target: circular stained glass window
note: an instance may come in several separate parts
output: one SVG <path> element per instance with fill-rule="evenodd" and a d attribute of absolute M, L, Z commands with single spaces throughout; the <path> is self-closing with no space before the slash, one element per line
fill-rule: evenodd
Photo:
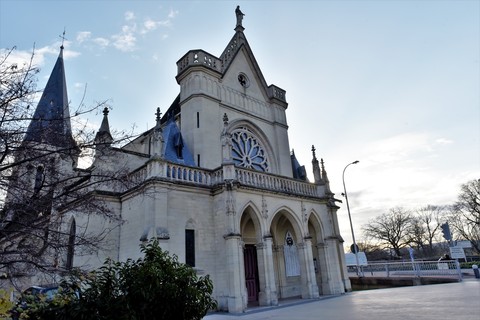
<path fill-rule="evenodd" d="M 232 133 L 232 157 L 235 164 L 239 166 L 259 171 L 268 172 L 269 170 L 269 165 L 267 155 L 261 144 L 251 131 L 244 127 L 235 129 Z"/>

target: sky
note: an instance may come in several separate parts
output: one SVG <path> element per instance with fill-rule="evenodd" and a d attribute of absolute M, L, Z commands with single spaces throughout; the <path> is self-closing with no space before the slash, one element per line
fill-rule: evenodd
<path fill-rule="evenodd" d="M 37 87 L 43 88 L 56 60 L 65 30 L 65 68 L 71 109 L 79 105 L 83 99 L 87 106 L 106 100 L 111 109 L 108 120 L 112 129 L 144 131 L 154 125 L 156 108 L 166 111 L 179 92 L 176 62 L 189 50 L 202 49 L 218 57 L 234 34 L 236 5 L 240 5 L 245 16 L 243 20 L 244 32 L 267 83 L 286 90 L 289 142 L 300 163 L 306 166 L 309 177 L 313 180 L 311 146 L 315 145 L 317 157 L 324 159 L 332 190 L 343 203 L 338 212 L 339 223 L 346 246 L 351 244 L 351 232 L 343 192 L 342 172 L 350 162 L 360 161 L 346 169 L 344 177 L 356 240 L 363 240 L 362 226 L 392 208 L 399 207 L 412 210 L 428 205 L 445 205 L 455 202 L 461 185 L 480 176 L 480 1 L 419 0 L 415 1 L 363 1 L 123 1 L 52 1 L 0 0 L 0 50 L 17 46 L 13 58 L 21 60 L 29 57 L 35 46 L 35 64 L 41 68 Z M 101 113 L 88 116 L 89 125 L 99 127 L 102 117 Z"/>

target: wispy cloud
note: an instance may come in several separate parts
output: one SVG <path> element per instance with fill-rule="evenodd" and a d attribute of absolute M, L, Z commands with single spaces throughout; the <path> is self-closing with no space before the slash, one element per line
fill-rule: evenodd
<path fill-rule="evenodd" d="M 91 32 L 89 31 L 82 31 L 77 33 L 77 37 L 76 38 L 77 42 L 81 44 L 82 43 L 85 41 L 89 40 L 91 37 Z"/>
<path fill-rule="evenodd" d="M 121 51 L 126 52 L 134 51 L 136 48 L 136 41 L 137 39 L 135 35 L 136 28 L 136 24 L 131 24 L 133 25 L 124 25 L 121 32 L 117 34 L 112 36 L 113 44 L 114 47 Z"/>
<path fill-rule="evenodd" d="M 452 144 L 453 142 L 454 141 L 446 138 L 439 138 L 435 140 L 436 143 L 441 145 Z"/>
<path fill-rule="evenodd" d="M 175 18 L 179 13 L 179 11 L 177 10 L 170 9 L 170 11 L 168 15 L 168 18 L 171 19 Z"/>
<path fill-rule="evenodd" d="M 110 40 L 105 38 L 99 37 L 92 39 L 93 42 L 103 48 L 108 46 L 110 44 Z"/>
<path fill-rule="evenodd" d="M 123 52 L 132 52 L 136 50 L 138 45 L 138 35 L 145 36 L 145 35 L 161 28 L 167 28 L 172 26 L 172 20 L 179 14 L 179 10 L 170 9 L 165 19 L 156 19 L 149 17 L 142 18 L 132 11 L 126 11 L 124 14 L 124 23 L 119 32 L 110 36 L 95 36 L 89 31 L 82 31 L 77 33 L 76 40 L 78 44 L 90 46 L 93 45 L 99 46 L 102 48 L 112 47 Z M 168 34 L 164 34 L 159 38 L 164 39 L 168 38 Z"/>
<path fill-rule="evenodd" d="M 135 16 L 134 12 L 130 11 L 126 11 L 128 12 L 125 12 L 124 16 L 126 21 L 128 21 L 135 20 Z"/>
<path fill-rule="evenodd" d="M 20 66 L 32 62 L 32 66 L 39 67 L 44 66 L 47 56 L 57 56 L 60 51 L 61 42 L 57 42 L 52 45 L 45 46 L 38 48 L 32 48 L 32 50 L 15 50 L 11 51 L 7 59 L 7 64 L 16 64 Z M 63 55 L 64 59 L 68 59 L 76 57 L 80 55 L 80 52 L 69 49 L 71 42 L 66 40 L 63 44 L 65 48 Z M 8 49 L 1 48 L 0 51 L 0 55 L 4 56 L 8 53 Z"/>

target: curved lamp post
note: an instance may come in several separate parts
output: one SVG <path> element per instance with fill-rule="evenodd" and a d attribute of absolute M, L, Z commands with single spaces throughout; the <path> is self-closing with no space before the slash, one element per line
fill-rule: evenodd
<path fill-rule="evenodd" d="M 356 261 L 356 265 L 357 277 L 359 274 L 359 266 L 358 249 L 355 238 L 354 233 L 350 211 L 347 193 L 345 185 L 345 178 L 344 180 L 345 171 L 350 165 L 359 163 L 359 161 L 357 160 L 353 162 L 346 165 L 343 171 L 342 176 L 343 185 L 344 189 L 344 193 L 346 202 L 348 215 L 351 229 L 353 244 L 353 248 L 355 256 Z"/>

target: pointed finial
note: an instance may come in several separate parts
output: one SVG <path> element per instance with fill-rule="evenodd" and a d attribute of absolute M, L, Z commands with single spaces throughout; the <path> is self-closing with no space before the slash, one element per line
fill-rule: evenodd
<path fill-rule="evenodd" d="M 324 161 L 322 157 L 320 163 L 321 163 L 321 167 L 322 171 L 325 171 Z"/>
<path fill-rule="evenodd" d="M 156 119 L 157 123 L 160 121 L 162 113 L 161 114 L 160 109 L 158 106 L 155 114 L 156 115 Z"/>
<path fill-rule="evenodd" d="M 293 148 L 292 147 L 291 155 L 295 156 L 295 153 Z"/>
<path fill-rule="evenodd" d="M 315 152 L 316 150 L 314 146 L 315 145 L 312 145 L 312 149 L 311 149 L 313 156 L 313 160 L 316 160 L 317 159 L 316 156 Z"/>
<path fill-rule="evenodd" d="M 105 107 L 103 111 L 103 115 L 106 116 L 108 116 L 109 112 L 109 111 L 108 107 Z"/>
<path fill-rule="evenodd" d="M 228 117 L 226 113 L 224 113 L 223 118 L 224 125 L 225 127 L 228 126 L 229 119 L 228 118 Z"/>
<path fill-rule="evenodd" d="M 62 38 L 62 43 L 60 48 L 63 50 L 64 48 L 64 42 L 66 39 L 65 35 L 66 33 L 65 27 L 64 26 L 64 30 L 62 34 L 63 35 L 59 35 L 60 38 Z"/>

